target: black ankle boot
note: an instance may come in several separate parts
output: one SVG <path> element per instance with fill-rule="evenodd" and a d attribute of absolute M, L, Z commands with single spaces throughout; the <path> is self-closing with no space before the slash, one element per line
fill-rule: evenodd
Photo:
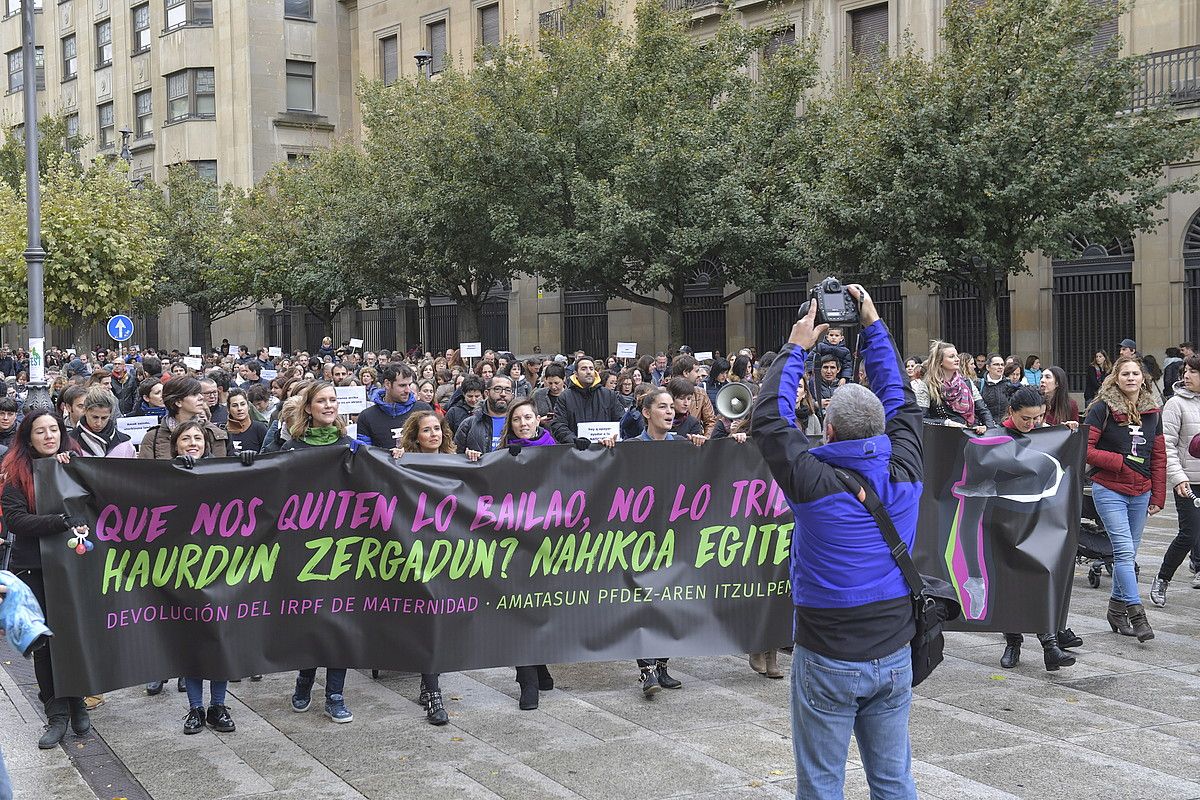
<path fill-rule="evenodd" d="M 1056 634 L 1058 641 L 1059 647 L 1064 649 L 1081 647 L 1083 644 L 1083 640 L 1069 628 L 1065 628 Z"/>
<path fill-rule="evenodd" d="M 84 703 L 84 698 L 80 697 L 68 698 L 69 715 L 71 728 L 76 735 L 82 736 L 89 732 L 91 728 L 91 723 L 89 714 Z"/>
<path fill-rule="evenodd" d="M 516 667 L 516 680 L 521 688 L 519 706 L 520 710 L 537 710 L 539 701 L 538 676 L 535 666 Z"/>
<path fill-rule="evenodd" d="M 550 691 L 554 689 L 554 681 L 548 669 L 547 665 L 536 665 L 538 680 L 538 687 L 540 691 Z"/>
<path fill-rule="evenodd" d="M 1039 634 L 1038 638 L 1044 648 L 1044 663 L 1047 671 L 1056 671 L 1061 667 L 1073 666 L 1077 660 L 1073 655 L 1061 649 L 1055 634 Z"/>
<path fill-rule="evenodd" d="M 1023 640 L 1022 634 L 1005 633 L 1006 646 L 1000 660 L 1000 666 L 1005 669 L 1013 669 L 1019 664 L 1021 647 Z"/>
<path fill-rule="evenodd" d="M 67 699 L 55 698 L 44 704 L 48 720 L 46 728 L 38 743 L 39 749 L 52 749 L 60 744 L 66 733 L 70 715 Z"/>

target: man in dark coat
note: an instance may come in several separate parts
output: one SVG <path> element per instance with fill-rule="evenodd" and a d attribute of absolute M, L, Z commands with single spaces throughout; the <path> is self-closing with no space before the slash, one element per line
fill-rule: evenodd
<path fill-rule="evenodd" d="M 567 382 L 567 387 L 560 399 L 551 429 L 556 440 L 561 443 L 572 443 L 579 435 L 579 425 L 586 423 L 619 423 L 625 411 L 624 407 L 616 393 L 603 387 L 596 371 L 594 361 L 587 357 L 582 357 L 575 363 L 575 373 Z"/>

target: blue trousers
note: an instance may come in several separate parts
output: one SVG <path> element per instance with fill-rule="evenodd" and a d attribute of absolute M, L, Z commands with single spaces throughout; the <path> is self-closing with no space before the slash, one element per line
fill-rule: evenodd
<path fill-rule="evenodd" d="M 184 681 L 190 707 L 205 707 L 203 692 L 204 679 L 187 677 Z M 227 681 L 209 681 L 210 687 L 210 705 L 226 705 Z"/>
<path fill-rule="evenodd" d="M 1098 484 L 1093 484 L 1092 489 L 1093 500 L 1112 544 L 1114 553 L 1113 564 L 1112 598 L 1131 604 L 1141 604 L 1134 566 L 1148 514 L 1150 492 L 1135 496 L 1121 494 Z"/>
<path fill-rule="evenodd" d="M 833 659 L 798 646 L 794 649 L 791 676 L 792 734 L 797 772 L 796 800 L 843 800 L 845 771 L 851 732 L 856 737 L 872 800 L 916 800 L 917 794 L 911 770 L 911 753 L 908 728 L 912 691 L 911 653 L 907 642 L 903 648 L 883 658 L 862 662 Z"/>

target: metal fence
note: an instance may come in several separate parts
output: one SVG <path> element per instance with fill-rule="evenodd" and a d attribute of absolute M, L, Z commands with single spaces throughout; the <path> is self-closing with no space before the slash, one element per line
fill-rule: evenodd
<path fill-rule="evenodd" d="M 565 15 L 574 5 L 573 0 L 568 0 L 567 5 L 538 14 L 539 31 L 560 35 L 564 32 L 565 20 Z M 607 14 L 607 3 L 601 3 L 597 15 L 602 18 Z"/>
<path fill-rule="evenodd" d="M 727 354 L 726 325 L 726 305 L 722 302 L 723 294 L 721 290 L 713 291 L 685 290 L 683 301 L 683 344 L 690 346 L 694 352 L 705 352 L 718 351 Z"/>
<path fill-rule="evenodd" d="M 941 339 L 955 345 L 961 353 L 979 354 L 988 352 L 984 322 L 984 303 L 979 297 L 978 287 L 969 283 L 961 283 L 943 288 L 940 299 Z M 1010 297 L 1006 278 L 998 282 L 999 294 L 996 310 L 1000 352 L 1006 355 L 1011 353 L 1011 320 Z"/>
<path fill-rule="evenodd" d="M 443 296 L 433 296 L 426 307 L 430 342 L 425 343 L 426 349 L 435 352 L 458 348 L 460 344 L 458 329 L 458 307 L 451 298 Z M 492 298 L 485 302 L 481 313 L 480 330 L 481 341 L 484 349 L 502 350 L 508 348 L 509 301 L 507 295 L 499 298 Z"/>
<path fill-rule="evenodd" d="M 759 353 L 778 350 L 786 342 L 800 305 L 808 299 L 808 287 L 804 284 L 795 283 L 782 286 L 772 291 L 756 294 L 755 307 L 755 345 Z M 872 298 L 881 317 L 891 333 L 900 351 L 904 353 L 904 321 L 903 298 L 899 282 L 863 284 Z M 849 348 L 854 349 L 860 326 L 847 326 L 844 332 Z M 846 282 L 862 282 L 851 276 Z"/>
<path fill-rule="evenodd" d="M 609 346 L 607 299 L 603 293 L 579 291 L 572 291 L 563 293 L 563 348 L 565 353 L 581 349 L 588 354 L 599 357 L 607 355 Z"/>
<path fill-rule="evenodd" d="M 1200 47 L 1190 46 L 1151 54 L 1142 57 L 1139 69 L 1140 73 L 1131 98 L 1131 110 L 1145 109 L 1162 103 L 1182 105 L 1200 102 Z"/>
<path fill-rule="evenodd" d="M 357 332 L 354 338 L 363 338 L 363 349 L 377 350 L 384 349 L 392 351 L 401 349 L 398 339 L 397 310 L 394 306 L 356 311 L 355 328 Z"/>
<path fill-rule="evenodd" d="M 670 12 L 689 10 L 693 10 L 711 7 L 722 7 L 722 0 L 663 0 L 663 5 L 666 10 Z"/>
<path fill-rule="evenodd" d="M 267 347 L 280 347 L 283 352 L 292 352 L 295 348 L 292 341 L 292 313 L 289 309 L 259 309 L 259 330 Z"/>
<path fill-rule="evenodd" d="M 1089 362 L 1098 350 L 1105 350 L 1112 357 L 1120 340 L 1133 334 L 1135 327 L 1134 291 L 1132 281 L 1132 258 L 1096 258 L 1089 261 L 1055 263 L 1053 270 L 1053 296 L 1054 362 L 1066 370 L 1072 391 L 1082 391 Z"/>
<path fill-rule="evenodd" d="M 1186 340 L 1194 343 L 1200 340 L 1200 256 L 1185 258 L 1185 281 L 1184 300 Z"/>

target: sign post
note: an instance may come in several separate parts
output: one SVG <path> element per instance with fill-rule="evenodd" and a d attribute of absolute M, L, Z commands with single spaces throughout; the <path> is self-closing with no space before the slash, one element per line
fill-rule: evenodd
<path fill-rule="evenodd" d="M 111 317 L 107 323 L 107 331 L 109 336 L 117 342 L 125 342 L 132 338 L 134 331 L 134 326 L 132 320 L 126 315 L 117 314 Z"/>

